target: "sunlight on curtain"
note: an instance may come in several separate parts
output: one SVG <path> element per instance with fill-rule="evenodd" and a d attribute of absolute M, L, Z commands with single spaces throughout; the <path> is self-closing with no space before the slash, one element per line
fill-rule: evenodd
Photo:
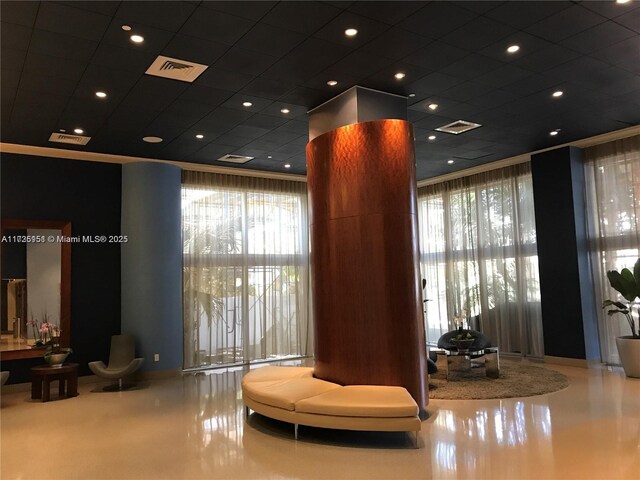
<path fill-rule="evenodd" d="M 291 182 L 197 172 L 184 172 L 182 190 L 184 314 L 184 368 L 216 364 L 246 363 L 254 360 L 306 355 L 308 343 L 308 231 L 306 185 L 302 182 Z"/>
<path fill-rule="evenodd" d="M 476 328 L 487 334 L 502 351 L 535 356 L 543 356 L 542 326 L 532 182 L 529 163 L 527 163 L 419 188 L 419 214 L 421 269 L 427 284 L 423 297 L 427 299 L 425 320 L 428 344 L 435 344 L 442 334 L 456 327 L 460 319 L 471 319 L 471 328 Z"/>
<path fill-rule="evenodd" d="M 618 293 L 610 287 L 605 272 L 633 266 L 640 254 L 640 135 L 585 149 L 585 168 L 587 188 L 587 202 L 592 271 L 593 275 L 596 305 L 601 306 L 604 299 L 619 299 Z M 598 307 L 598 322 L 602 362 L 620 364 L 615 342 L 615 337 L 630 334 L 630 329 L 621 315 L 609 317 Z"/>

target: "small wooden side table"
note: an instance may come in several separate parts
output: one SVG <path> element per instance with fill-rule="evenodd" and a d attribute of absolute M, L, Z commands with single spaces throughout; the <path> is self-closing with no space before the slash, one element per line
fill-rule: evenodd
<path fill-rule="evenodd" d="M 31 368 L 31 376 L 32 382 L 31 399 L 41 399 L 45 402 L 50 401 L 50 382 L 57 380 L 59 385 L 59 395 L 68 398 L 77 396 L 78 372 L 79 363 L 66 363 L 59 367 L 52 367 L 49 365 L 39 365 Z M 65 384 L 66 386 L 66 396 L 65 393 Z"/>

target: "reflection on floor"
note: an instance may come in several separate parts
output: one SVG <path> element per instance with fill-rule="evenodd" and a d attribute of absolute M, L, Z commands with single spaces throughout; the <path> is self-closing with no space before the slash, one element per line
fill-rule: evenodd
<path fill-rule="evenodd" d="M 626 379 L 620 371 L 553 366 L 570 378 L 571 385 L 563 391 L 537 397 L 478 401 L 430 401 L 430 418 L 423 423 L 418 450 L 411 448 L 411 437 L 402 433 L 358 433 L 300 427 L 300 441 L 293 440 L 293 426 L 253 414 L 245 424 L 240 389 L 243 370 L 220 371 L 149 383 L 145 388 L 121 393 L 104 393 L 94 384 L 81 386 L 79 397 L 42 403 L 30 401 L 28 391 L 1 395 L 1 479 L 108 479 L 292 478 L 407 479 L 444 478 L 538 479 L 565 478 L 635 479 L 640 468 L 640 380 Z"/>
<path fill-rule="evenodd" d="M 2 334 L 0 337 L 0 351 L 18 350 L 23 349 L 29 348 L 33 345 L 34 341 L 18 337 L 14 337 L 12 333 L 7 334 Z"/>

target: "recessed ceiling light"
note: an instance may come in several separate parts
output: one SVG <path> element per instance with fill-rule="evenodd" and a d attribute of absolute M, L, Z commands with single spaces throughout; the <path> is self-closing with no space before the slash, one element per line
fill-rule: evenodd
<path fill-rule="evenodd" d="M 273 157 L 270 155 L 268 155 L 267 158 L 270 159 Z"/>
<path fill-rule="evenodd" d="M 80 128 L 75 128 L 74 131 L 74 133 L 79 134 L 83 134 L 84 132 L 84 130 Z"/>
<path fill-rule="evenodd" d="M 625 4 L 630 2 L 630 0 L 616 0 L 616 3 L 621 4 Z"/>
<path fill-rule="evenodd" d="M 428 107 L 429 110 L 433 111 L 437 110 L 438 106 L 438 104 L 432 103 L 433 104 L 429 104 Z"/>
<path fill-rule="evenodd" d="M 134 43 L 141 43 L 144 41 L 144 37 L 143 37 L 140 35 L 131 35 L 130 38 Z"/>
<path fill-rule="evenodd" d="M 94 94 L 99 98 L 106 98 L 107 96 L 106 92 L 98 91 Z"/>
<path fill-rule="evenodd" d="M 415 93 L 412 93 L 408 94 L 408 97 L 415 97 L 416 95 Z"/>
<path fill-rule="evenodd" d="M 291 167 L 291 165 L 290 164 L 286 164 L 285 163 L 284 168 L 288 168 L 287 169 Z"/>
<path fill-rule="evenodd" d="M 394 77 L 399 80 L 403 79 L 406 76 L 404 72 L 399 72 L 395 74 Z"/>
<path fill-rule="evenodd" d="M 451 159 L 446 162 L 449 164 L 453 164 L 454 162 L 455 161 Z"/>
<path fill-rule="evenodd" d="M 159 137 L 151 136 L 146 136 L 148 137 L 143 137 L 143 141 L 147 142 L 148 143 L 159 143 L 163 141 L 163 139 Z"/>
<path fill-rule="evenodd" d="M 290 113 L 290 110 L 287 108 L 283 108 L 279 111 L 281 111 L 281 113 L 286 114 Z"/>
<path fill-rule="evenodd" d="M 554 136 L 558 135 L 560 131 L 560 129 L 558 129 L 551 131 L 549 134 L 549 135 Z"/>
<path fill-rule="evenodd" d="M 519 51 L 520 47 L 519 45 L 512 45 L 508 47 L 507 50 L 508 53 L 515 53 Z"/>
<path fill-rule="evenodd" d="M 328 82 L 327 80 L 327 85 L 332 86 L 338 85 L 336 84 L 339 83 L 335 80 L 329 80 Z"/>
<path fill-rule="evenodd" d="M 59 129 L 59 132 L 66 133 L 66 130 L 64 129 Z"/>
<path fill-rule="evenodd" d="M 203 139 L 204 137 L 204 135 L 202 134 L 197 134 L 194 136 L 198 139 Z"/>
<path fill-rule="evenodd" d="M 245 107 L 251 107 L 253 105 L 252 102 L 246 101 L 241 104 Z"/>
<path fill-rule="evenodd" d="M 562 96 L 563 95 L 563 91 L 558 90 L 558 91 L 553 92 L 552 96 L 557 98 Z"/>
<path fill-rule="evenodd" d="M 349 37 L 353 37 L 357 35 L 358 34 L 358 30 L 354 28 L 349 28 L 344 31 L 345 35 Z"/>
<path fill-rule="evenodd" d="M 123 25 L 121 26 L 122 30 L 127 31 L 131 31 L 131 26 L 127 25 Z"/>
<path fill-rule="evenodd" d="M 428 140 L 431 141 L 437 140 L 435 139 L 437 138 L 436 135 L 430 135 L 429 137 L 428 135 Z"/>

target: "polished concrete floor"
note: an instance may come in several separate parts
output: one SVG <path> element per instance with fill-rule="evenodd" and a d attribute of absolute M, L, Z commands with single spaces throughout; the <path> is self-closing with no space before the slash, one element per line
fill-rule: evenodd
<path fill-rule="evenodd" d="M 418 450 L 412 448 L 412 437 L 403 433 L 367 433 L 332 431 L 300 427 L 301 440 L 294 441 L 292 426 L 252 414 L 245 424 L 239 388 L 243 370 L 215 372 L 150 382 L 133 391 L 104 393 L 94 384 L 80 385 L 80 396 L 43 403 L 30 400 L 27 390 L 1 395 L 1 478 L 18 480 L 63 479 L 238 479 L 242 478 L 403 479 L 452 478 L 507 479 L 637 479 L 640 468 L 640 379 L 626 379 L 620 371 L 552 366 L 570 377 L 570 386 L 562 391 L 537 397 L 478 401 L 430 401 L 430 418 L 423 423 Z"/>

